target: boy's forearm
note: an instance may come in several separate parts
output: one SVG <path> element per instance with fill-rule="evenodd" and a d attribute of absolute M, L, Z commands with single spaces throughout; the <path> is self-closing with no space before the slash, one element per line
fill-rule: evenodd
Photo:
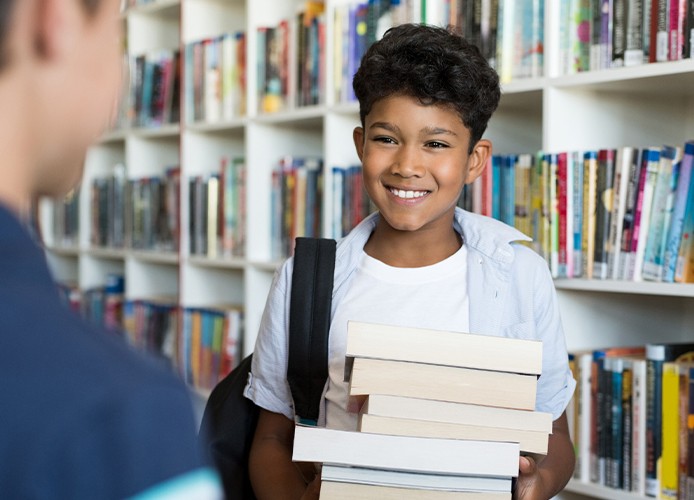
<path fill-rule="evenodd" d="M 572 476 L 574 470 L 575 460 L 575 452 L 568 433 L 568 428 L 565 424 L 566 417 L 563 415 L 557 422 L 554 427 L 553 433 L 549 436 L 548 451 L 547 455 L 538 463 L 539 472 L 543 479 L 542 483 L 544 492 L 547 499 L 551 498 L 560 492 L 566 485 Z"/>
<path fill-rule="evenodd" d="M 268 438 L 258 440 L 254 443 L 249 460 L 250 476 L 254 492 L 258 500 L 269 499 L 275 500 L 280 499 L 300 499 L 306 489 L 306 483 L 299 470 L 291 459 L 291 450 L 287 448 L 285 444 L 275 439 Z"/>

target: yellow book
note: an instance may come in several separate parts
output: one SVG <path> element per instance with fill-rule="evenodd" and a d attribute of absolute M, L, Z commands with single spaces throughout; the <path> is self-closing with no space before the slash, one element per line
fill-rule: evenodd
<path fill-rule="evenodd" d="M 582 250 L 583 260 L 583 277 L 590 279 L 593 277 L 593 270 L 595 243 L 597 198 L 597 171 L 598 165 L 596 152 L 591 151 L 584 154 L 584 182 L 583 213 Z"/>
<path fill-rule="evenodd" d="M 662 385 L 662 453 L 657 468 L 659 475 L 660 490 L 658 499 L 677 500 L 678 494 L 679 468 L 679 373 L 680 365 L 675 362 L 667 362 L 663 364 Z"/>

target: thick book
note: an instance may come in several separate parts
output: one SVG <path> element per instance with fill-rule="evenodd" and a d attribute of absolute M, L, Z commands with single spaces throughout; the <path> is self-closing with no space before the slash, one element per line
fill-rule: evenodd
<path fill-rule="evenodd" d="M 386 394 L 510 408 L 533 410 L 535 406 L 537 379 L 536 375 L 530 375 L 409 362 L 364 358 L 354 358 L 350 381 L 350 395 L 354 396 L 374 394 Z"/>
<path fill-rule="evenodd" d="M 542 370 L 542 343 L 539 341 L 416 328 L 405 327 L 350 321 L 348 327 L 346 353 L 347 360 L 345 370 L 348 377 L 353 359 L 357 357 L 383 359 L 413 362 L 535 375 L 540 375 Z"/>
<path fill-rule="evenodd" d="M 404 417 L 414 419 L 428 420 L 434 422 L 445 422 L 477 426 L 487 426 L 532 431 L 546 433 L 551 433 L 553 422 L 551 413 L 484 406 L 388 395 L 378 394 L 373 394 L 368 396 L 361 410 L 362 413 L 390 417 Z"/>
<path fill-rule="evenodd" d="M 321 469 L 321 480 L 324 484 L 327 481 L 346 483 L 356 483 L 366 485 L 446 491 L 511 492 L 511 477 L 491 477 L 441 474 L 431 474 L 416 472 L 393 471 L 391 470 L 324 464 Z"/>
<path fill-rule="evenodd" d="M 450 499 L 471 500 L 511 500 L 511 492 L 457 491 L 435 490 L 429 490 L 379 485 L 369 485 L 332 481 L 322 481 L 320 496 L 321 500 L 351 500 L 355 499 L 366 500 L 403 500 L 407 499 L 426 500 L 446 500 Z"/>
<path fill-rule="evenodd" d="M 292 460 L 299 462 L 315 462 L 415 472 L 502 477 L 517 477 L 520 452 L 518 443 L 480 441 L 384 435 L 298 425 L 295 430 Z"/>
<path fill-rule="evenodd" d="M 488 441 L 518 442 L 521 452 L 547 455 L 548 433 L 542 432 L 489 426 L 471 425 L 406 418 L 381 416 L 362 413 L 359 418 L 359 431 L 381 434 L 459 439 L 476 439 Z"/>

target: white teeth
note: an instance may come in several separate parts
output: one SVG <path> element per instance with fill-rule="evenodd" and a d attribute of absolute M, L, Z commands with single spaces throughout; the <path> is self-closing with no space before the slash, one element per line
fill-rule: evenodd
<path fill-rule="evenodd" d="M 426 193 L 426 191 L 408 191 L 391 188 L 390 191 L 396 196 L 400 198 L 407 199 L 423 197 Z"/>

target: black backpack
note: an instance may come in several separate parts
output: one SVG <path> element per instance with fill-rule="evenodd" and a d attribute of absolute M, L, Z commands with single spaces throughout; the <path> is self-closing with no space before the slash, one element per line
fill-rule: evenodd
<path fill-rule="evenodd" d="M 287 378 L 291 389 L 296 414 L 302 422 L 315 424 L 318 418 L 321 398 L 328 375 L 328 335 L 330 323 L 336 241 L 329 239 L 307 238 L 296 238 L 290 308 L 289 342 Z M 248 458 L 258 418 L 259 408 L 242 394 L 251 371 L 252 354 L 242 360 L 236 368 L 215 386 L 205 406 L 200 431 L 200 438 L 205 452 L 220 474 L 227 498 L 255 500 L 248 473 Z"/>

